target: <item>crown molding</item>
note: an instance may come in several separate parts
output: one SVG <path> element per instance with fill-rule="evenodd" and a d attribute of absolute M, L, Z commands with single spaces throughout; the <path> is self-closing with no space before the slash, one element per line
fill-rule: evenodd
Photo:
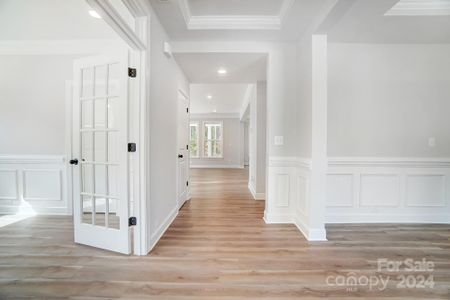
<path fill-rule="evenodd" d="M 269 15 L 265 16 L 261 15 L 217 15 L 195 16 L 192 15 L 189 5 L 188 0 L 178 0 L 179 6 L 188 30 L 280 30 L 282 26 L 282 22 L 295 1 L 296 0 L 284 0 L 278 15 Z"/>
<path fill-rule="evenodd" d="M 385 13 L 385 16 L 437 16 L 450 15 L 450 1 L 446 0 L 401 0 L 393 6 L 390 10 Z"/>

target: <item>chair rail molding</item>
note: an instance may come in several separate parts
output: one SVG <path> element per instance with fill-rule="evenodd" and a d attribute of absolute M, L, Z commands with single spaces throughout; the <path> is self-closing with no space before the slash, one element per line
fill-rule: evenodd
<path fill-rule="evenodd" d="M 67 189 L 67 164 L 65 156 L 61 155 L 0 155 L 0 214 L 51 214 L 62 215 L 71 214 L 71 207 L 68 200 Z"/>

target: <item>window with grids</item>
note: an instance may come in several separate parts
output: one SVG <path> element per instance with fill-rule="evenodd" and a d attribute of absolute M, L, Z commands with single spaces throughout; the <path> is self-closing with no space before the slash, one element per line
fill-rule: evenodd
<path fill-rule="evenodd" d="M 194 158 L 198 158 L 199 156 L 199 123 L 197 122 L 191 122 L 190 125 L 190 144 L 189 142 L 190 157 Z"/>
<path fill-rule="evenodd" d="M 206 158 L 223 158 L 223 126 L 222 122 L 204 122 L 204 126 L 203 156 Z"/>

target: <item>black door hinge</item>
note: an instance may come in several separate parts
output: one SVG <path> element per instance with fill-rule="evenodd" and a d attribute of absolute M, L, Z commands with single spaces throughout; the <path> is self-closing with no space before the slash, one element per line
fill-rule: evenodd
<path fill-rule="evenodd" d="M 128 224 L 130 225 L 128 226 L 133 226 L 137 225 L 137 218 L 135 217 L 130 217 L 129 220 Z"/>
<path fill-rule="evenodd" d="M 186 108 L 186 112 L 189 113 L 189 108 Z"/>
<path fill-rule="evenodd" d="M 135 78 L 137 74 L 137 70 L 134 68 L 128 68 L 128 76 L 132 78 Z"/>
<path fill-rule="evenodd" d="M 189 183 L 190 182 L 186 181 L 186 186 L 189 186 Z"/>
<path fill-rule="evenodd" d="M 189 145 L 186 145 L 186 149 L 189 150 Z"/>
<path fill-rule="evenodd" d="M 136 152 L 136 143 L 128 143 L 128 152 Z"/>

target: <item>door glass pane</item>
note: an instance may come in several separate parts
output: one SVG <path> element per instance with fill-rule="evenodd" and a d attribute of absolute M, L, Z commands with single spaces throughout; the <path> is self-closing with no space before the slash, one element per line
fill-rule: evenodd
<path fill-rule="evenodd" d="M 108 190 L 108 195 L 114 197 L 115 197 L 118 195 L 117 191 L 118 171 L 117 172 L 118 168 L 117 166 L 113 166 L 109 165 L 107 169 L 108 175 L 108 180 L 107 184 Z"/>
<path fill-rule="evenodd" d="M 118 214 L 118 203 L 117 199 L 109 199 L 109 212 L 108 216 L 109 228 L 118 229 L 120 229 L 120 218 Z"/>
<path fill-rule="evenodd" d="M 96 66 L 95 69 L 95 96 L 101 96 L 106 95 L 107 89 L 107 67 L 106 65 L 102 65 L 100 66 Z"/>
<path fill-rule="evenodd" d="M 118 96 L 119 87 L 120 71 L 120 65 L 116 63 L 117 64 L 110 64 L 108 69 L 108 95 L 111 96 Z"/>
<path fill-rule="evenodd" d="M 116 98 L 110 98 L 108 101 L 108 128 L 113 129 L 113 128 L 117 128 L 118 114 L 119 114 L 118 107 L 118 99 Z"/>
<path fill-rule="evenodd" d="M 106 199 L 101 197 L 96 197 L 95 200 L 95 208 L 96 206 L 95 213 L 95 225 L 98 226 L 105 226 L 105 221 Z"/>
<path fill-rule="evenodd" d="M 82 209 L 81 222 L 84 223 L 88 224 L 92 224 L 92 204 L 93 204 L 91 196 L 83 196 L 81 197 L 82 201 Z"/>
<path fill-rule="evenodd" d="M 117 146 L 118 144 L 117 140 L 118 136 L 118 132 L 109 132 L 107 133 L 108 139 L 108 145 L 107 162 L 114 163 L 118 163 L 118 150 Z"/>
<path fill-rule="evenodd" d="M 95 102 L 94 107 L 95 105 L 95 128 L 98 129 L 104 129 L 106 126 L 106 99 L 96 99 Z"/>
<path fill-rule="evenodd" d="M 91 132 L 81 132 L 81 155 L 82 161 L 92 161 L 93 159 L 93 133 Z"/>
<path fill-rule="evenodd" d="M 82 69 L 82 89 L 81 94 L 83 98 L 88 97 L 92 97 L 93 95 L 93 83 L 94 75 L 93 68 L 85 68 L 87 69 Z"/>
<path fill-rule="evenodd" d="M 107 155 L 106 152 L 106 132 L 95 132 L 95 162 L 106 162 Z"/>
<path fill-rule="evenodd" d="M 84 100 L 86 101 L 81 101 L 81 128 L 84 129 L 88 128 L 88 129 L 93 127 L 92 124 L 92 100 Z"/>
<path fill-rule="evenodd" d="M 81 166 L 82 178 L 81 191 L 85 193 L 91 193 L 95 192 L 93 190 L 93 165 L 89 164 L 82 164 Z"/>
<path fill-rule="evenodd" d="M 99 194 L 104 195 L 108 192 L 106 191 L 107 171 L 107 166 L 105 165 L 96 165 L 94 166 L 95 174 L 95 194 Z"/>

